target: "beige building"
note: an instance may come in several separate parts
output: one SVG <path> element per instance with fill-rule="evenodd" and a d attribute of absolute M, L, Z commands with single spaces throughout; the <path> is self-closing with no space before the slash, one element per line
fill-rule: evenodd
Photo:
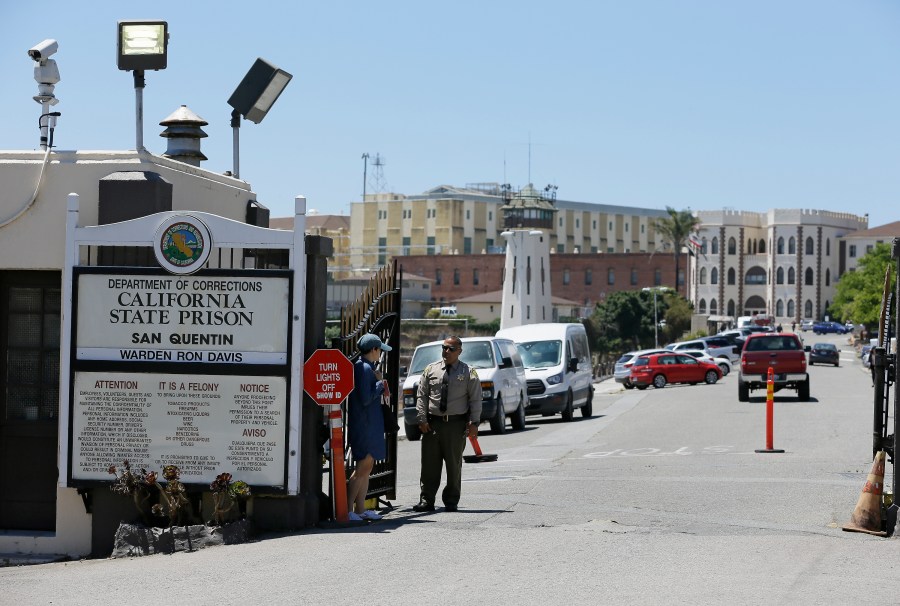
<path fill-rule="evenodd" d="M 329 275 L 336 280 L 344 279 L 351 276 L 350 268 L 346 264 L 349 258 L 350 226 L 350 217 L 346 215 L 323 215 L 312 209 L 307 216 L 305 234 L 310 235 L 327 237 L 332 239 L 334 255 L 328 259 Z M 294 217 L 271 218 L 269 227 L 274 229 L 293 230 Z"/>
<path fill-rule="evenodd" d="M 480 323 L 488 323 L 498 319 L 501 314 L 503 292 L 500 290 L 470 296 L 456 300 L 457 311 L 459 315 L 472 316 Z M 578 302 L 554 296 L 551 299 L 552 318 L 544 320 L 548 322 L 557 322 L 561 318 L 572 318 L 579 317 L 581 306 Z"/>
<path fill-rule="evenodd" d="M 499 234 L 512 225 L 505 225 L 503 212 L 499 209 L 517 196 L 542 197 L 551 200 L 557 210 L 550 236 L 551 251 L 555 253 L 590 252 L 653 252 L 658 246 L 652 224 L 656 218 L 668 216 L 661 210 L 567 201 L 555 199 L 555 188 L 537 190 L 530 185 L 517 192 L 496 184 L 478 184 L 465 187 L 439 186 L 417 195 L 391 193 L 369 194 L 363 201 L 351 204 L 350 261 L 344 264 L 364 273 L 373 271 L 398 255 L 472 254 L 502 251 L 506 244 Z"/>
<path fill-rule="evenodd" d="M 834 296 L 838 279 L 848 268 L 845 256 L 845 237 L 867 227 L 867 216 L 808 209 L 773 209 L 763 213 L 728 210 L 697 212 L 701 222 L 699 235 L 702 243 L 699 255 L 691 258 L 689 276 L 689 297 L 696 313 L 719 317 L 720 322 L 736 321 L 737 317 L 757 313 L 774 315 L 776 322 L 787 325 L 806 319 L 817 320 L 823 318 Z"/>
<path fill-rule="evenodd" d="M 894 238 L 900 238 L 900 221 L 850 233 L 842 238 L 841 247 L 842 260 L 844 264 L 841 273 L 845 271 L 854 271 L 857 267 L 859 259 L 873 250 L 876 244 L 883 243 L 891 244 Z"/>

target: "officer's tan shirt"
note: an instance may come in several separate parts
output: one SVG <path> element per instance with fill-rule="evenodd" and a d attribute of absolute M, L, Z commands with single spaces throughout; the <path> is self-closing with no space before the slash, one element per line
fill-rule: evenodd
<path fill-rule="evenodd" d="M 482 406 L 482 387 L 476 371 L 463 362 L 459 361 L 449 369 L 449 380 L 446 412 L 440 413 L 441 385 L 445 372 L 445 363 L 441 360 L 426 367 L 419 382 L 416 401 L 417 419 L 419 424 L 427 422 L 426 409 L 432 416 L 469 414 L 469 421 L 476 424 L 480 423 Z"/>

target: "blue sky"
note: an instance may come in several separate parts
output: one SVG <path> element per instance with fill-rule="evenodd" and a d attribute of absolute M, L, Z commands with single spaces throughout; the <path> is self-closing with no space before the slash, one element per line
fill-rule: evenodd
<path fill-rule="evenodd" d="M 134 92 L 131 74 L 116 70 L 115 33 L 118 19 L 156 18 L 169 20 L 169 68 L 146 74 L 144 144 L 155 153 L 166 150 L 158 123 L 183 103 L 210 123 L 203 144 L 207 169 L 220 172 L 232 169 L 232 140 L 227 99 L 257 56 L 293 73 L 293 80 L 261 125 L 244 121 L 241 130 L 241 173 L 276 217 L 290 215 L 295 194 L 304 194 L 320 213 L 346 213 L 362 193 L 363 152 L 382 155 L 389 191 L 417 194 L 435 185 L 492 182 L 556 184 L 561 199 L 656 208 L 766 210 L 772 208 L 811 208 L 870 215 L 870 227 L 900 220 L 900 2 L 884 0 L 694 0 L 472 1 L 436 2 L 381 0 L 377 2 L 156 2 L 135 4 L 113 0 L 25 2 L 4 1 L 0 7 L 1 149 L 35 149 L 38 144 L 36 88 L 27 49 L 47 37 L 59 40 L 59 119 L 55 142 L 59 149 L 134 149 Z"/>

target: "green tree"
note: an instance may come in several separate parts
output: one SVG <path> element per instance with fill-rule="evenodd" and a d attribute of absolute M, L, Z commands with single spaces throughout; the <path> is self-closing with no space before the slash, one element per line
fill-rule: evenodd
<path fill-rule="evenodd" d="M 640 348 L 643 344 L 652 343 L 653 335 L 653 323 L 652 295 L 648 298 L 648 294 L 636 291 L 618 291 L 612 293 L 596 306 L 590 320 L 592 327 L 590 334 L 594 335 L 594 348 L 599 354 L 616 353 Z"/>
<path fill-rule="evenodd" d="M 660 239 L 666 244 L 672 246 L 675 261 L 676 291 L 680 267 L 681 250 L 690 234 L 700 223 L 700 219 L 692 214 L 690 210 L 677 211 L 673 208 L 667 206 L 666 210 L 669 216 L 656 219 L 654 223 L 654 228 Z"/>
<path fill-rule="evenodd" d="M 685 298 L 672 291 L 668 291 L 663 296 L 665 303 L 666 311 L 662 316 L 665 320 L 665 326 L 663 332 L 665 336 L 665 340 L 660 343 L 677 341 L 690 329 L 693 310 L 692 304 Z"/>
<path fill-rule="evenodd" d="M 834 300 L 829 308 L 829 315 L 842 321 L 850 321 L 870 327 L 877 326 L 881 309 L 885 273 L 887 268 L 891 266 L 891 246 L 886 243 L 880 243 L 869 253 L 860 258 L 856 270 L 844 273 L 838 281 Z"/>

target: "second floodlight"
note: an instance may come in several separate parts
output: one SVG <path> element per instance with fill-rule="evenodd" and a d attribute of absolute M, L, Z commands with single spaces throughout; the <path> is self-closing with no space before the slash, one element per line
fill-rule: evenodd
<path fill-rule="evenodd" d="M 273 65 L 262 59 L 258 58 L 228 100 L 228 104 L 246 119 L 257 124 L 261 122 L 292 78 L 291 74 Z"/>

